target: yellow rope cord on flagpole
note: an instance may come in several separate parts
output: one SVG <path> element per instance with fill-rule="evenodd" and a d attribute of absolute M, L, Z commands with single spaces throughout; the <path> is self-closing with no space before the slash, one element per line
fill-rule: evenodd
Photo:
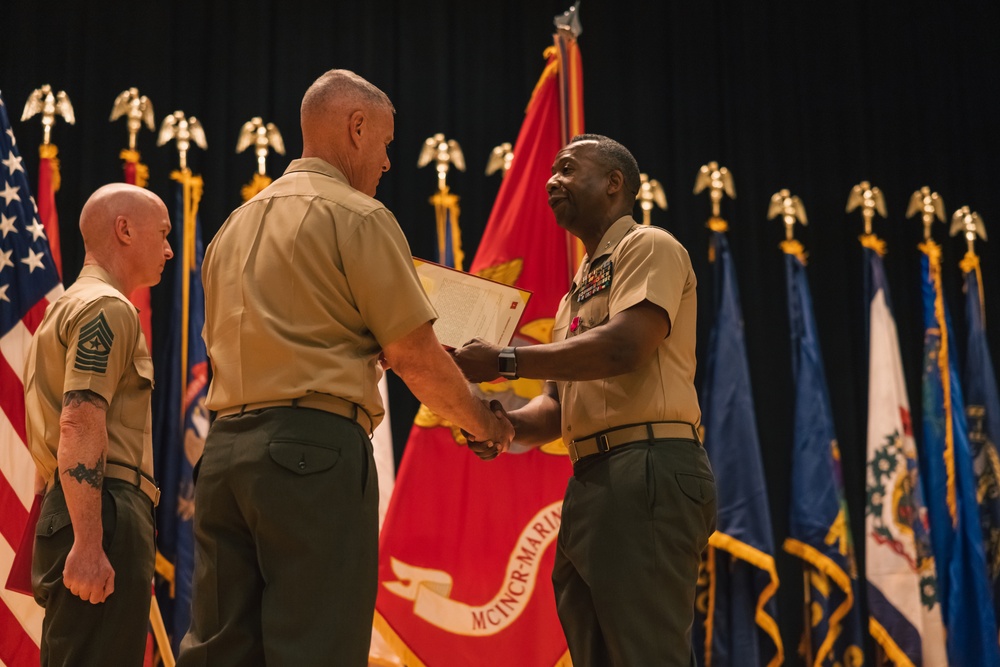
<path fill-rule="evenodd" d="M 202 193 L 202 177 L 192 175 L 190 168 L 171 172 L 171 178 L 182 185 L 183 232 L 182 239 L 183 245 L 181 267 L 182 276 L 181 333 L 181 389 L 180 398 L 182 407 L 186 398 L 187 384 L 188 330 L 189 326 L 190 274 L 195 267 L 196 223 L 198 207 Z M 184 418 L 182 409 L 181 420 Z"/>
<path fill-rule="evenodd" d="M 793 239 L 791 240 L 785 240 L 780 243 L 780 248 L 787 254 L 794 256 L 803 266 L 807 266 L 807 259 L 808 255 L 804 250 L 804 248 L 798 240 Z"/>
<path fill-rule="evenodd" d="M 884 257 L 887 251 L 885 241 L 873 234 L 863 234 L 858 237 L 863 247 L 870 249 L 877 253 L 880 257 Z"/>
<path fill-rule="evenodd" d="M 59 192 L 61 185 L 61 179 L 60 164 L 57 157 L 58 153 L 58 147 L 54 144 L 41 144 L 39 147 L 39 154 L 40 158 L 49 160 L 51 172 L 51 177 L 52 193 Z"/>
<path fill-rule="evenodd" d="M 938 365 L 943 396 L 945 427 L 945 448 L 943 454 L 946 473 L 946 497 L 953 528 L 957 526 L 957 506 L 955 482 L 954 441 L 954 427 L 951 402 L 949 347 L 947 322 L 945 317 L 940 263 L 941 249 L 932 239 L 919 245 L 919 249 L 928 256 L 929 278 L 933 284 L 935 293 L 934 302 L 934 314 L 939 330 L 939 338 L 940 342 L 936 360 Z"/>
<path fill-rule="evenodd" d="M 135 185 L 139 187 L 144 187 L 148 184 L 149 172 L 148 166 L 140 161 L 140 152 L 128 149 L 123 149 L 118 156 L 127 163 L 133 164 L 135 168 Z"/>

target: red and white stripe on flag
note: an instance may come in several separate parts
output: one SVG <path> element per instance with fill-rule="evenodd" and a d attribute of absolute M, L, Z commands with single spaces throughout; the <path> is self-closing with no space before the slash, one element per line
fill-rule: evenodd
<path fill-rule="evenodd" d="M 35 203 L 31 197 L 25 171 L 3 101 L 0 97 L 0 588 L 0 664 L 10 667 L 38 666 L 43 611 L 30 596 L 6 589 L 5 585 L 26 525 L 34 497 L 35 467 L 27 446 L 23 386 L 25 360 L 31 341 L 49 303 L 62 293 L 62 286 Z"/>

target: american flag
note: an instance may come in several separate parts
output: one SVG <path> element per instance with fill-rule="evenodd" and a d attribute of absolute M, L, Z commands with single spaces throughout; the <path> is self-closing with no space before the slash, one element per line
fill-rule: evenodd
<path fill-rule="evenodd" d="M 30 194 L 25 171 L 3 100 L 0 95 L 0 588 L 5 584 L 33 502 L 35 467 L 27 447 L 22 377 L 29 344 L 48 306 L 63 290 L 34 201 Z M 0 592 L 0 664 L 10 667 L 38 665 L 42 610 L 31 597 L 2 588 Z"/>

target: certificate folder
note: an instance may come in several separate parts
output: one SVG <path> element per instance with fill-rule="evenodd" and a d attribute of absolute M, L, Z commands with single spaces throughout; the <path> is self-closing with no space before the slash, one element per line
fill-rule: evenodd
<path fill-rule="evenodd" d="M 433 326 L 436 335 L 444 347 L 458 348 L 474 338 L 481 338 L 494 345 L 505 346 L 509 344 L 531 295 L 529 291 L 521 289 L 417 258 L 412 258 L 418 275 L 425 292 L 439 316 Z"/>

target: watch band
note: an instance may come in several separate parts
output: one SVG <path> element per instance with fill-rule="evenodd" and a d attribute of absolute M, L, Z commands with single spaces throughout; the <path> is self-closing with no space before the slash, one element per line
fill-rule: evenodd
<path fill-rule="evenodd" d="M 516 379 L 519 377 L 517 371 L 517 365 L 516 348 L 512 347 L 505 347 L 498 353 L 498 369 L 500 376 L 506 379 Z"/>

